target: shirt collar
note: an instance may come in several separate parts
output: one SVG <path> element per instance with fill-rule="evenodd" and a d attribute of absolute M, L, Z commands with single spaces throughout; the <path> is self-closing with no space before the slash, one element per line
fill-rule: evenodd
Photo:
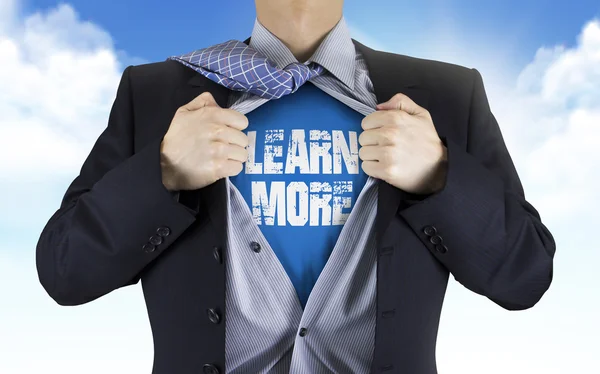
<path fill-rule="evenodd" d="M 356 51 L 348 30 L 344 17 L 342 16 L 340 20 L 332 30 L 330 31 L 314 53 L 304 64 L 307 64 L 314 61 L 322 66 L 333 75 L 351 89 L 354 89 L 355 65 Z M 256 18 L 250 40 L 249 46 L 261 53 L 274 63 L 278 68 L 282 69 L 291 63 L 295 62 L 299 62 L 286 45 L 273 34 L 265 27 Z"/>

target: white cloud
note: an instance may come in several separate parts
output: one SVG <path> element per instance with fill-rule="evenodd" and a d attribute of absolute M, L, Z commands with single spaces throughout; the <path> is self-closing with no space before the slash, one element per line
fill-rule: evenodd
<path fill-rule="evenodd" d="M 519 76 L 514 88 L 496 96 L 493 102 L 497 116 L 527 190 L 543 209 L 544 217 L 557 224 L 568 222 L 578 214 L 597 215 L 592 207 L 600 205 L 597 192 L 600 188 L 600 177 L 594 172 L 600 168 L 600 120 L 600 20 L 594 20 L 586 24 L 578 38 L 578 44 L 571 48 L 560 46 L 552 48 L 541 48 L 536 54 L 534 61 L 527 66 Z M 558 201 L 568 201 L 570 204 L 557 204 Z"/>
<path fill-rule="evenodd" d="M 573 105 L 580 107 L 591 107 L 596 108 L 600 106 L 600 19 L 587 24 L 578 38 L 578 47 L 574 49 L 564 50 L 545 72 L 542 81 L 542 96 L 545 100 L 567 104 L 569 100 L 574 100 Z"/>
<path fill-rule="evenodd" d="M 78 171 L 92 144 L 106 125 L 107 113 L 114 98 L 115 90 L 121 71 L 110 37 L 107 33 L 91 23 L 80 21 L 72 7 L 63 4 L 45 14 L 39 13 L 28 16 L 23 22 L 16 22 L 16 4 L 8 2 L 0 8 L 0 19 L 8 20 L 13 26 L 6 30 L 0 30 L 0 88 L 0 128 L 6 141 L 0 149 L 0 173 L 14 180 L 36 180 L 58 175 L 71 176 Z"/>
<path fill-rule="evenodd" d="M 45 13 L 34 13 L 22 18 L 19 14 L 19 1 L 0 1 L 0 24 L 6 27 L 0 29 L 0 130 L 4 139 L 0 148 L 0 173 L 3 179 L 12 182 L 0 184 L 0 194 L 8 198 L 2 200 L 2 210 L 11 214 L 0 214 L 0 226 L 16 229 L 30 228 L 43 224 L 57 207 L 68 184 L 77 175 L 94 142 L 106 126 L 108 114 L 116 93 L 116 89 L 124 64 L 116 56 L 127 56 L 114 50 L 110 35 L 92 23 L 80 21 L 72 6 L 63 4 Z"/>

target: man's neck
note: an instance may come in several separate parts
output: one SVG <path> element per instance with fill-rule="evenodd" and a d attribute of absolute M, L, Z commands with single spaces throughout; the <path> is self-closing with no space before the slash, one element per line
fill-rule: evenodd
<path fill-rule="evenodd" d="M 338 23 L 342 16 L 342 7 L 333 7 L 330 5 L 322 5 L 328 3 L 332 0 L 315 2 L 310 7 L 305 4 L 292 6 L 259 6 L 257 1 L 257 18 L 259 22 L 285 44 L 300 62 L 304 62 L 309 59 L 332 28 Z"/>

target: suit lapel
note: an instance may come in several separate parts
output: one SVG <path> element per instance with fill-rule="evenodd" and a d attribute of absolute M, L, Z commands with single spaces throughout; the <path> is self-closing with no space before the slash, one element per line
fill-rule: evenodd
<path fill-rule="evenodd" d="M 361 52 L 366 63 L 378 103 L 385 102 L 397 93 L 404 93 L 419 105 L 428 109 L 429 91 L 417 86 L 416 76 L 402 60 L 400 56 L 372 49 L 353 39 L 356 48 Z M 214 226 L 218 241 L 224 243 L 226 239 L 226 181 L 224 178 L 202 189 L 189 191 L 181 191 L 179 200 L 195 207 L 203 206 Z M 378 195 L 376 225 L 376 239 L 381 247 L 383 235 L 391 220 L 397 212 L 403 200 L 414 198 L 413 195 L 391 185 L 382 180 L 378 180 Z M 222 86 L 199 74 L 194 74 L 176 93 L 174 97 L 176 107 L 180 107 L 205 91 L 210 92 L 221 107 L 227 107 L 229 90 Z M 243 42 L 249 45 L 250 37 Z"/>
<path fill-rule="evenodd" d="M 213 223 L 218 237 L 217 240 L 221 243 L 225 243 L 226 207 L 226 179 L 222 178 L 216 182 L 201 189 L 180 191 L 180 202 L 208 213 L 208 216 Z M 174 99 L 174 105 L 177 108 L 189 102 L 202 93 L 206 91 L 210 92 L 219 106 L 225 108 L 227 104 L 229 93 L 228 89 L 206 78 L 200 74 L 196 73 L 186 83 L 175 92 Z"/>
<path fill-rule="evenodd" d="M 405 94 L 420 106 L 429 109 L 429 90 L 417 87 L 416 75 L 411 71 L 409 66 L 401 60 L 401 56 L 374 50 L 353 39 L 356 48 L 361 52 L 366 63 L 378 103 L 385 102 L 397 93 Z M 382 180 L 378 180 L 378 197 L 376 223 L 376 237 L 380 247 L 385 232 L 391 220 L 399 209 L 401 201 L 414 198 L 414 195 L 397 188 Z"/>

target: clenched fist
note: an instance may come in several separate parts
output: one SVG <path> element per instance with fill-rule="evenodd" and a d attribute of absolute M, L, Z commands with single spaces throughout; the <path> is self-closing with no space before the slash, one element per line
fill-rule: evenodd
<path fill-rule="evenodd" d="M 366 116 L 363 120 L 361 125 L 364 130 L 358 139 L 360 145 L 359 156 L 362 161 L 362 167 L 367 175 L 384 180 L 388 183 L 407 192 L 419 194 L 433 194 L 443 189 L 446 180 L 447 168 L 447 150 L 437 132 L 430 114 L 426 109 L 419 106 L 406 95 L 399 93 L 386 102 L 377 105 L 378 110 Z"/>
<path fill-rule="evenodd" d="M 247 135 L 242 132 L 248 125 L 248 120 L 246 116 L 234 110 L 219 107 L 210 93 L 204 92 L 193 100 L 176 111 L 169 128 L 161 144 L 161 166 L 163 183 L 169 191 L 188 190 L 198 189 L 211 184 L 222 178 L 239 174 L 248 156 L 247 148 L 248 142 Z"/>

